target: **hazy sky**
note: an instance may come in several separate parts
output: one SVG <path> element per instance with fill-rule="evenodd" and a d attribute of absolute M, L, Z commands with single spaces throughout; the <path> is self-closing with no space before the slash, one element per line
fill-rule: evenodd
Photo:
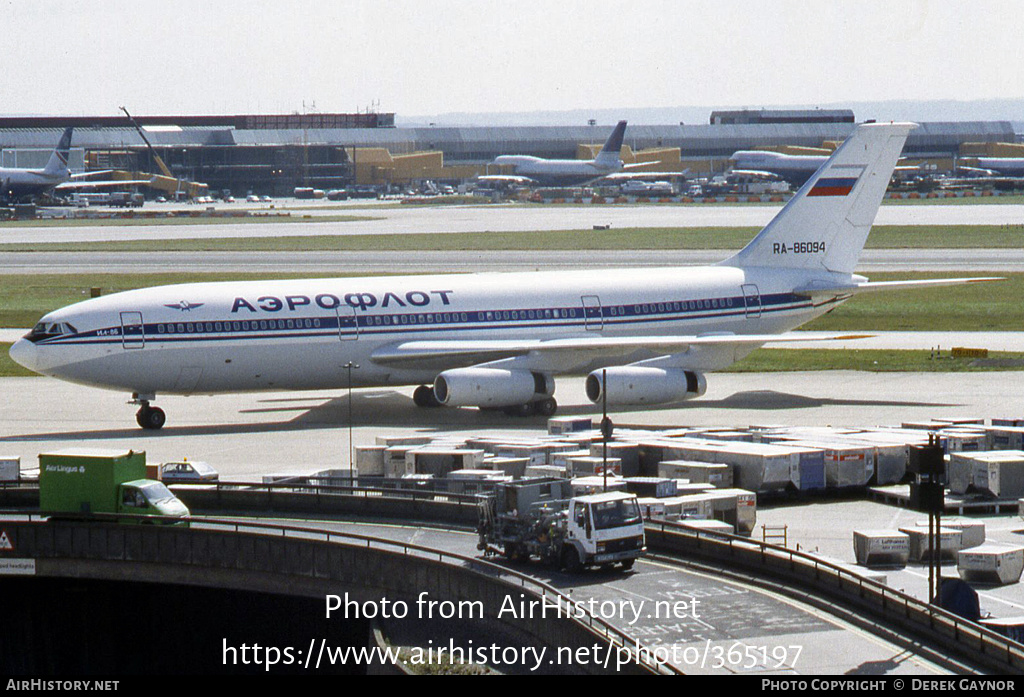
<path fill-rule="evenodd" d="M 1024 8 L 1016 1 L 985 1 L 763 0 L 759 2 L 701 1 L 476 1 L 134 0 L 128 1 L 0 0 L 0 60 L 5 78 L 0 85 L 0 114 L 115 114 L 122 103 L 135 113 L 288 113 L 315 105 L 317 111 L 355 111 L 379 102 L 379 109 L 407 116 L 458 111 L 517 111 L 700 105 L 760 106 L 896 99 L 983 99 L 1024 97 Z"/>

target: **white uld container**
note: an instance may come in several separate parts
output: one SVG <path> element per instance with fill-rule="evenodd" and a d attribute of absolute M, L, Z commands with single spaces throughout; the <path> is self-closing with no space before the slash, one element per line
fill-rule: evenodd
<path fill-rule="evenodd" d="M 990 543 L 968 550 L 961 550 L 956 561 L 958 572 L 963 581 L 999 585 L 1007 585 L 1019 582 L 1024 566 L 1024 547 Z"/>
<path fill-rule="evenodd" d="M 567 468 L 553 465 L 530 465 L 525 468 L 524 475 L 525 478 L 564 478 L 568 477 Z"/>
<path fill-rule="evenodd" d="M 679 524 L 686 527 L 705 532 L 709 532 L 731 534 L 735 534 L 734 527 L 724 521 L 712 519 L 680 519 Z"/>
<path fill-rule="evenodd" d="M 14 483 L 20 481 L 20 457 L 13 457 L 4 456 L 0 458 L 0 482 Z"/>
<path fill-rule="evenodd" d="M 553 417 L 548 419 L 548 433 L 552 435 L 560 435 L 591 430 L 593 427 L 591 417 Z"/>
<path fill-rule="evenodd" d="M 865 566 L 906 566 L 909 556 L 909 536 L 897 530 L 866 530 L 852 532 L 856 563 Z"/>
<path fill-rule="evenodd" d="M 986 540 L 986 530 L 984 522 L 978 520 L 974 520 L 962 518 L 949 518 L 943 517 L 941 520 L 942 527 L 961 531 L 961 544 L 960 549 L 967 549 L 979 546 L 984 544 Z M 916 522 L 917 527 L 927 531 L 928 525 L 927 520 L 920 520 Z"/>
<path fill-rule="evenodd" d="M 574 457 L 569 459 L 569 465 L 574 476 L 585 476 L 590 475 L 603 474 L 606 466 L 609 474 L 613 473 L 617 475 L 621 474 L 621 461 L 617 458 L 608 457 L 606 462 L 604 458 L 589 455 L 581 457 Z"/>
<path fill-rule="evenodd" d="M 625 491 L 625 482 L 620 478 L 610 475 L 607 479 L 607 490 L 605 487 L 605 478 L 601 476 L 578 477 L 571 480 L 572 493 L 574 497 L 600 493 L 602 493 L 606 490 L 609 492 L 616 491 Z"/>
<path fill-rule="evenodd" d="M 427 436 L 376 436 L 376 445 L 383 445 L 388 447 L 397 446 L 412 446 L 425 445 L 431 443 L 431 437 Z"/>
<path fill-rule="evenodd" d="M 355 463 L 359 476 L 368 477 L 383 477 L 385 472 L 385 453 L 388 446 L 380 445 L 363 445 L 355 447 Z"/>
<path fill-rule="evenodd" d="M 899 528 L 900 532 L 906 533 L 909 537 L 909 560 L 914 562 L 925 563 L 929 560 L 928 539 L 928 528 L 919 528 L 915 526 Z M 940 555 L 940 561 L 955 561 L 957 555 L 962 547 L 962 531 L 957 529 L 941 527 L 938 534 L 941 546 Z"/>
<path fill-rule="evenodd" d="M 518 479 L 526 476 L 527 472 L 531 467 L 529 458 L 515 458 L 495 457 L 484 461 L 484 465 L 492 469 L 513 477 Z M 545 467 L 550 469 L 550 466 L 544 465 L 534 465 L 534 467 Z M 537 475 L 540 476 L 553 476 L 551 475 Z"/>
<path fill-rule="evenodd" d="M 685 479 L 692 483 L 708 483 L 718 488 L 731 488 L 733 484 L 733 473 L 732 466 L 722 463 L 713 463 L 678 460 L 676 461 L 664 461 L 658 464 L 658 476 L 676 479 Z"/>
<path fill-rule="evenodd" d="M 414 462 L 406 458 L 408 452 L 418 446 L 403 446 L 390 446 L 385 450 L 384 459 L 384 476 L 387 478 L 402 478 L 410 474 L 415 473 Z"/>

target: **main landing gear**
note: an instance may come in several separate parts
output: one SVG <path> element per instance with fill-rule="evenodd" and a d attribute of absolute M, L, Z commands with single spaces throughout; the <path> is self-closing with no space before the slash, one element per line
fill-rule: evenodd
<path fill-rule="evenodd" d="M 133 395 L 133 399 L 132 403 L 139 404 L 140 407 L 136 414 L 136 420 L 139 426 L 148 430 L 157 430 L 163 427 L 166 421 L 166 415 L 162 409 L 150 405 L 150 399 Z"/>
<path fill-rule="evenodd" d="M 557 403 L 553 397 L 547 397 L 543 399 L 522 404 L 503 407 L 480 407 L 485 410 L 499 410 L 508 416 L 523 417 L 528 417 L 536 415 L 547 417 L 553 416 L 557 410 Z M 434 408 L 443 406 L 438 400 L 432 387 L 428 385 L 421 385 L 414 390 L 413 399 L 417 407 L 424 408 Z"/>

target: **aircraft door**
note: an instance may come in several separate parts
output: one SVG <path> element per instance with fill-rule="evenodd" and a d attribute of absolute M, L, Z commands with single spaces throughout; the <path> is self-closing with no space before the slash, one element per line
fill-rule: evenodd
<path fill-rule="evenodd" d="M 585 322 L 585 328 L 589 331 L 600 331 L 603 327 L 603 315 L 601 303 L 598 296 L 590 295 L 581 297 L 583 307 Z"/>
<path fill-rule="evenodd" d="M 339 339 L 343 341 L 358 339 L 358 321 L 354 307 L 346 304 L 335 306 L 338 322 L 338 331 Z"/>
<path fill-rule="evenodd" d="M 122 341 L 124 349 L 135 349 L 144 348 L 145 344 L 144 327 L 141 312 L 121 312 L 120 316 L 122 328 Z"/>
<path fill-rule="evenodd" d="M 759 318 L 761 314 L 761 301 L 758 288 L 755 284 L 743 284 L 741 288 L 744 296 L 745 312 L 746 317 L 751 318 Z"/>

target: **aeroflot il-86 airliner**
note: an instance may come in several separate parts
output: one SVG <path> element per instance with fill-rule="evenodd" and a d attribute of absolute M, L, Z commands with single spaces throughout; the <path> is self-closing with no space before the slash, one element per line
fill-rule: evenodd
<path fill-rule="evenodd" d="M 473 406 L 523 414 L 554 414 L 555 375 L 586 374 L 587 396 L 598 404 L 604 396 L 610 405 L 662 404 L 698 397 L 706 391 L 705 373 L 725 368 L 766 342 L 802 340 L 786 333 L 861 292 L 926 285 L 962 283 L 987 279 L 951 279 L 873 283 L 853 271 L 912 123 L 861 124 L 762 231 L 741 251 L 715 266 L 458 275 L 198 283 L 133 290 L 81 302 L 49 313 L 9 350 L 13 360 L 34 371 L 73 382 L 132 393 L 141 427 L 159 429 L 167 417 L 152 401 L 161 393 L 185 395 L 251 391 L 343 388 L 352 386 L 419 385 L 413 396 L 418 406 Z"/>

